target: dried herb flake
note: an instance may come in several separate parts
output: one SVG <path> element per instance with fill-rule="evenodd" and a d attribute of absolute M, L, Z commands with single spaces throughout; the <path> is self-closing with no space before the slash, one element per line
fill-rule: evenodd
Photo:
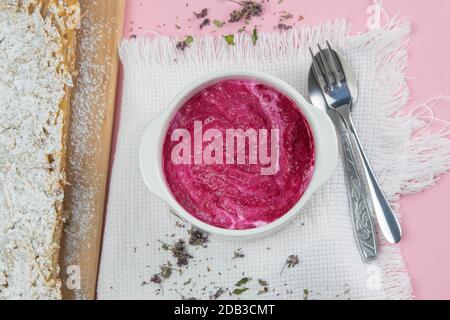
<path fill-rule="evenodd" d="M 282 23 L 279 23 L 277 26 L 278 30 L 283 31 L 288 30 L 292 28 L 292 26 Z"/>
<path fill-rule="evenodd" d="M 150 278 L 150 282 L 158 284 L 161 284 L 162 280 L 160 276 L 161 275 L 155 274 Z"/>
<path fill-rule="evenodd" d="M 231 259 L 244 258 L 245 256 L 245 255 L 240 248 L 236 250 L 235 249 L 233 256 L 233 258 Z"/>
<path fill-rule="evenodd" d="M 212 300 L 217 300 L 225 291 L 221 288 L 220 288 L 209 298 Z"/>
<path fill-rule="evenodd" d="M 250 1 L 244 1 L 236 2 L 238 1 L 233 1 L 241 6 L 241 10 L 235 10 L 230 13 L 230 17 L 229 22 L 232 23 L 241 21 L 242 19 L 247 23 L 254 17 L 261 16 L 262 14 L 262 4 L 258 2 L 252 1 L 248 0 Z"/>
<path fill-rule="evenodd" d="M 187 37 L 186 35 L 184 42 L 185 42 L 187 46 L 189 46 L 193 43 L 194 39 L 193 36 L 189 35 Z"/>
<path fill-rule="evenodd" d="M 298 255 L 290 255 L 287 259 L 280 273 L 280 276 L 287 265 L 288 268 L 290 268 L 294 267 L 299 263 L 299 259 Z"/>
<path fill-rule="evenodd" d="M 304 300 L 308 300 L 309 298 L 309 290 L 308 289 L 304 289 Z"/>
<path fill-rule="evenodd" d="M 177 257 L 177 264 L 179 267 L 187 265 L 189 260 L 189 259 L 193 257 L 191 255 L 187 253 L 184 240 L 180 239 L 172 246 L 171 250 L 172 254 L 176 259 Z"/>
<path fill-rule="evenodd" d="M 261 295 L 266 293 L 270 290 L 269 289 L 268 287 L 264 287 L 262 288 L 258 291 L 258 295 Z"/>
<path fill-rule="evenodd" d="M 210 25 L 210 20 L 207 18 L 203 20 L 199 27 L 201 29 L 202 29 L 207 26 Z"/>
<path fill-rule="evenodd" d="M 246 284 L 250 281 L 251 281 L 251 278 L 245 277 L 241 279 L 235 284 L 235 286 L 240 287 Z"/>
<path fill-rule="evenodd" d="M 197 19 L 200 19 L 206 17 L 208 14 L 208 10 L 207 8 L 203 8 L 199 13 L 193 12 Z"/>
<path fill-rule="evenodd" d="M 207 234 L 202 232 L 198 229 L 194 227 L 193 227 L 188 231 L 189 237 L 189 245 L 200 246 L 205 246 L 205 242 L 206 244 L 208 241 L 208 236 Z"/>
<path fill-rule="evenodd" d="M 232 294 L 236 295 L 240 295 L 249 289 L 250 288 L 237 288 L 233 290 Z"/>
<path fill-rule="evenodd" d="M 258 279 L 258 283 L 262 286 L 264 287 L 268 286 L 268 282 L 264 280 L 260 279 Z"/>
<path fill-rule="evenodd" d="M 172 267 L 170 262 L 166 262 L 168 263 L 165 265 L 160 266 L 160 271 L 159 275 L 164 279 L 169 279 L 171 277 L 172 273 Z"/>
<path fill-rule="evenodd" d="M 234 39 L 234 35 L 232 34 L 228 35 L 225 35 L 223 36 L 228 45 L 235 45 Z"/>
<path fill-rule="evenodd" d="M 254 44 L 255 46 L 258 39 L 258 35 L 257 30 L 258 29 L 254 28 L 252 34 L 252 40 L 253 46 Z"/>
<path fill-rule="evenodd" d="M 226 23 L 217 19 L 214 19 L 213 22 L 214 25 L 219 28 L 223 27 L 225 24 Z"/>
<path fill-rule="evenodd" d="M 158 240 L 161 244 L 161 249 L 166 250 L 164 251 L 168 251 L 170 250 L 170 246 L 169 245 L 165 243 L 160 240 Z"/>
<path fill-rule="evenodd" d="M 282 13 L 279 18 L 279 22 L 281 22 L 292 19 L 293 17 L 293 15 L 292 14 L 285 11 L 283 12 Z"/>
<path fill-rule="evenodd" d="M 176 48 L 179 49 L 183 51 L 193 43 L 194 39 L 191 35 L 187 35 L 183 41 L 178 41 L 176 45 Z"/>

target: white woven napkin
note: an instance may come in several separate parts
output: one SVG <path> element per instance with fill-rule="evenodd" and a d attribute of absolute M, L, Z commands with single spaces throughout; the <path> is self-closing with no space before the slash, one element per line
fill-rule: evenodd
<path fill-rule="evenodd" d="M 404 107 L 409 96 L 404 73 L 408 58 L 404 45 L 409 33 L 409 25 L 392 22 L 384 28 L 356 36 L 348 36 L 348 24 L 343 20 L 312 27 L 299 28 L 280 33 L 260 34 L 257 44 L 253 46 L 250 37 L 244 34 L 236 36 L 236 46 L 230 46 L 221 38 L 196 38 L 191 46 L 184 51 L 176 49 L 175 40 L 160 36 L 153 39 L 141 38 L 123 41 L 120 52 L 125 72 L 118 143 L 113 165 L 98 286 L 98 298 L 146 299 L 167 298 L 172 299 L 189 298 L 208 299 L 220 288 L 224 289 L 223 298 L 263 299 L 268 298 L 304 299 L 404 299 L 412 297 L 411 285 L 398 246 L 382 246 L 379 259 L 375 263 L 367 264 L 362 263 L 354 240 L 342 167 L 341 163 L 329 182 L 314 196 L 295 221 L 288 227 L 277 233 L 261 239 L 249 240 L 233 240 L 210 236 L 207 248 L 187 246 L 189 253 L 193 256 L 187 267 L 178 268 L 169 252 L 161 249 L 160 240 L 170 245 L 180 238 L 186 240 L 189 226 L 180 227 L 180 220 L 170 213 L 164 202 L 151 194 L 143 183 L 138 166 L 138 146 L 141 134 L 151 119 L 158 115 L 175 95 L 193 80 L 208 73 L 229 68 L 236 68 L 263 71 L 283 79 L 307 97 L 307 75 L 310 64 L 308 46 L 328 41 L 349 60 L 359 79 L 360 95 L 354 116 L 364 146 L 386 194 L 393 201 L 402 193 L 419 191 L 432 184 L 434 175 L 448 167 L 448 160 L 445 156 L 445 141 L 430 134 L 413 138 L 411 133 L 418 116 L 389 117 Z M 170 277 L 160 285 L 148 281 L 169 260 L 175 269 Z M 243 276 L 253 279 L 244 285 L 248 290 L 239 295 L 229 295 Z M 298 255 L 300 262 L 295 267 L 282 269 L 289 255 Z M 267 281 L 268 291 L 258 295 L 261 286 L 257 279 Z M 233 259 L 234 251 L 239 248 L 245 257 Z"/>

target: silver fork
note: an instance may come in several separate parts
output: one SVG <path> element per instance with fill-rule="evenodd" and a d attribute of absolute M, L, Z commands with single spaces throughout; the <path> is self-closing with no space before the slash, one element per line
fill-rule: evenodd
<path fill-rule="evenodd" d="M 382 191 L 366 156 L 359 139 L 351 117 L 351 110 L 353 105 L 357 98 L 357 86 L 356 79 L 350 67 L 340 55 L 333 50 L 327 40 L 327 49 L 324 50 L 318 45 L 319 51 L 316 56 L 310 48 L 310 50 L 314 62 L 312 67 L 316 82 L 321 90 L 327 110 L 336 126 L 341 138 L 348 175 L 349 167 L 355 170 L 355 175 L 351 177 L 352 181 L 348 182 L 350 193 L 354 206 L 353 210 L 355 213 L 355 207 L 365 212 L 370 212 L 367 204 L 367 200 L 364 195 L 365 191 L 360 192 L 359 200 L 355 202 L 354 195 L 356 187 L 365 190 L 361 185 L 362 182 L 367 188 L 369 194 L 367 198 L 371 198 L 372 208 L 376 216 L 381 230 L 385 238 L 391 243 L 396 243 L 400 241 L 401 237 L 401 227 L 392 209 Z M 360 174 L 355 163 L 356 158 L 363 169 L 363 175 Z M 357 152 L 352 151 L 355 143 Z M 372 228 L 366 228 L 368 233 Z M 369 223 L 365 217 L 365 224 Z M 360 179 L 361 175 L 365 179 Z"/>

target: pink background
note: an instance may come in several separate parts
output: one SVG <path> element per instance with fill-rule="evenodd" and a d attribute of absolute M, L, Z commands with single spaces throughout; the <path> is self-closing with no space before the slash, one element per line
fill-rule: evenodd
<path fill-rule="evenodd" d="M 450 175 L 444 175 L 434 188 L 413 196 L 406 196 L 401 199 L 401 211 L 403 218 L 404 237 L 401 243 L 401 248 L 412 279 L 416 297 L 420 299 L 450 299 L 450 203 L 449 199 Z M 441 95 L 450 95 L 450 49 L 448 33 L 450 32 L 450 0 L 384 0 L 383 5 L 391 16 L 398 13 L 400 17 L 409 19 L 412 25 L 411 41 L 409 47 L 410 61 L 408 72 L 410 78 L 411 100 L 408 107 L 420 105 L 429 99 Z M 203 8 L 209 8 L 209 18 L 226 21 L 231 10 L 237 8 L 236 4 L 226 0 L 127 0 L 124 36 L 158 33 L 163 35 L 178 36 L 208 34 L 215 30 L 218 35 L 235 32 L 243 24 L 228 24 L 220 29 L 210 26 L 200 30 L 198 26 L 200 22 L 193 16 L 192 11 L 198 12 Z M 280 3 L 276 0 L 266 0 L 265 9 L 263 17 L 252 21 L 249 30 L 255 23 L 261 31 L 271 31 L 278 21 L 279 12 L 285 10 L 297 17 L 301 15 L 305 18 L 300 24 L 312 24 L 343 17 L 352 23 L 352 34 L 366 30 L 367 15 L 366 9 L 374 0 L 285 0 Z M 436 115 L 443 119 L 450 120 L 450 110 L 447 102 L 435 107 Z M 181 26 L 179 30 L 175 25 Z"/>

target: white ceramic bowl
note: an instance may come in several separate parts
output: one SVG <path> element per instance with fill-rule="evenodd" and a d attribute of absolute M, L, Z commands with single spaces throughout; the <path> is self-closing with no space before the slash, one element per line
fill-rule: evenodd
<path fill-rule="evenodd" d="M 204 231 L 216 234 L 235 237 L 246 237 L 267 234 L 285 225 L 293 219 L 315 191 L 328 180 L 335 168 L 338 155 L 338 147 L 336 134 L 332 123 L 324 111 L 311 105 L 293 88 L 283 81 L 271 75 L 259 72 L 239 71 L 225 71 L 206 76 L 193 82 L 176 96 L 161 115 L 152 121 L 145 130 L 140 144 L 139 159 L 141 171 L 145 182 L 149 189 L 156 195 L 167 202 L 174 211 L 182 218 Z M 313 175 L 308 187 L 296 204 L 286 213 L 281 217 L 266 225 L 252 229 L 232 230 L 220 228 L 204 223 L 189 213 L 180 205 L 172 194 L 164 175 L 162 163 L 162 149 L 169 124 L 175 113 L 193 96 L 203 89 L 223 80 L 229 79 L 251 79 L 275 88 L 293 100 L 305 116 L 311 128 L 315 145 L 315 162 Z"/>

